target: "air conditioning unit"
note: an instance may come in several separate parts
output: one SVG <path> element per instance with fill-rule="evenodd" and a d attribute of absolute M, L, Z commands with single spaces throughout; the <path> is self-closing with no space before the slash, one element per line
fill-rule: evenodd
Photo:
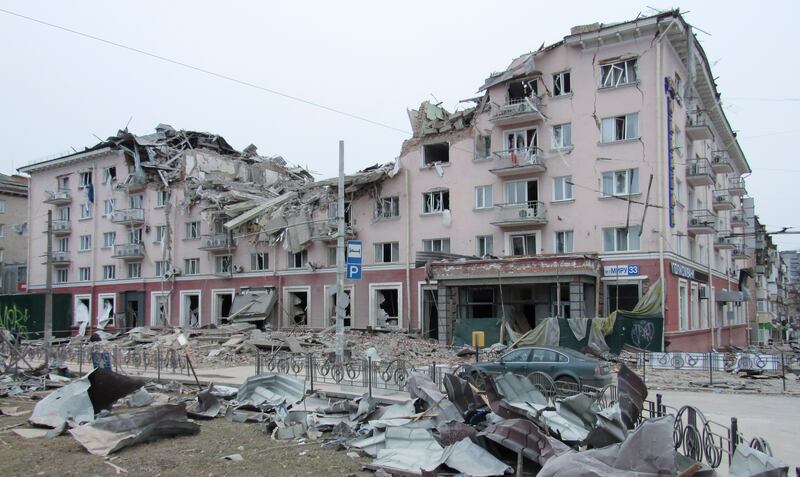
<path fill-rule="evenodd" d="M 695 218 L 693 218 L 690 220 L 690 224 L 693 225 L 699 225 L 701 224 L 699 219 Z"/>
<path fill-rule="evenodd" d="M 244 270 L 242 266 L 240 265 L 233 265 L 233 272 L 236 273 L 242 273 Z"/>
<path fill-rule="evenodd" d="M 527 208 L 529 209 L 521 209 L 519 212 L 519 217 L 522 218 L 537 218 L 537 209 L 531 208 Z"/>
<path fill-rule="evenodd" d="M 168 279 L 171 278 L 175 276 L 179 276 L 182 272 L 180 268 L 174 267 L 166 271 L 164 277 Z"/>

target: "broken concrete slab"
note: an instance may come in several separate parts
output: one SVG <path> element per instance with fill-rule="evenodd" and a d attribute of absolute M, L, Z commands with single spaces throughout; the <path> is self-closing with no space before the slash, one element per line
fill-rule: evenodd
<path fill-rule="evenodd" d="M 196 401 L 191 403 L 187 407 L 187 414 L 192 417 L 204 419 L 213 419 L 219 415 L 221 408 L 221 404 L 219 398 L 212 393 L 211 390 L 205 390 L 198 393 Z"/>
<path fill-rule="evenodd" d="M 130 446 L 167 437 L 198 434 L 201 426 L 187 419 L 185 403 L 155 406 L 128 413 L 113 415 L 96 419 L 94 422 L 73 428 L 69 432 L 86 450 L 95 455 L 105 456 Z"/>
<path fill-rule="evenodd" d="M 743 444 L 737 445 L 730 464 L 730 477 L 786 477 L 790 468 L 780 459 L 751 448 Z"/>

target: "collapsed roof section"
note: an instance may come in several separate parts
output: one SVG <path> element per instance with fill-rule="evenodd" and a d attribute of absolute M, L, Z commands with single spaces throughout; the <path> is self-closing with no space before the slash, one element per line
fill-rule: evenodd
<path fill-rule="evenodd" d="M 487 101 L 486 96 L 472 99 L 478 101 L 478 105 L 454 113 L 450 113 L 439 104 L 433 104 L 428 101 L 423 101 L 418 109 L 407 111 L 412 129 L 414 138 L 418 138 L 467 129 L 472 126 L 476 111 L 482 111 Z"/>

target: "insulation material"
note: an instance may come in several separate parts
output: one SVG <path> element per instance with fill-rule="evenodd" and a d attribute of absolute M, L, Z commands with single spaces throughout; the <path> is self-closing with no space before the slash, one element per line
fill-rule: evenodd
<path fill-rule="evenodd" d="M 587 318 L 576 317 L 567 319 L 567 321 L 575 337 L 578 341 L 582 341 L 585 337 L 587 333 L 587 327 L 590 323 L 590 320 Z"/>

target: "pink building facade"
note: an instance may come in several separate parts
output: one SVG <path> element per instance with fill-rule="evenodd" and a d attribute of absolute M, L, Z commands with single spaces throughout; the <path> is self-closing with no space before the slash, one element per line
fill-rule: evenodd
<path fill-rule="evenodd" d="M 414 136 L 404 142 L 394 171 L 367 191 L 348 193 L 350 236 L 363 242 L 364 268 L 361 281 L 347 281 L 351 300 L 348 323 L 352 329 L 397 328 L 449 343 L 461 343 L 472 330 L 484 330 L 491 341 L 498 338 L 503 318 L 522 331 L 548 317 L 601 317 L 616 309 L 630 309 L 658 278 L 663 278 L 663 312 L 668 350 L 700 350 L 746 342 L 748 317 L 736 282 L 746 254 L 735 236 L 745 225 L 740 198 L 747 193 L 741 176 L 751 171 L 722 109 L 707 60 L 689 25 L 675 12 L 619 24 L 577 27 L 562 41 L 515 59 L 507 71 L 488 77 L 471 107 L 452 113 L 426 102 L 409 114 Z M 293 326 L 301 313 L 303 326 L 322 328 L 331 325 L 335 304 L 335 241 L 318 234 L 301 253 L 290 254 L 281 243 L 249 241 L 242 229 L 224 227 L 234 214 L 212 220 L 198 209 L 179 207 L 185 191 L 180 185 L 166 191 L 156 182 L 131 188 L 107 187 L 110 167 L 115 167 L 122 182 L 131 164 L 122 151 L 98 149 L 21 168 L 31 175 L 30 206 L 29 289 L 39 293 L 44 287 L 45 215 L 49 208 L 57 221 L 55 288 L 72 293 L 89 308 L 93 326 L 107 304 L 113 309 L 117 326 L 195 326 L 218 322 L 230 314 L 233 296 L 245 289 L 272 289 L 277 299 L 269 321 L 275 327 Z M 160 227 L 168 224 L 172 236 L 172 262 L 165 265 Z M 324 204 L 313 209 L 312 220 L 323 223 L 332 213 Z M 111 198 L 126 207 L 104 215 L 104 203 Z M 92 174 L 94 200 L 89 203 L 85 173 Z M 231 256 L 221 268 L 219 256 Z"/>

